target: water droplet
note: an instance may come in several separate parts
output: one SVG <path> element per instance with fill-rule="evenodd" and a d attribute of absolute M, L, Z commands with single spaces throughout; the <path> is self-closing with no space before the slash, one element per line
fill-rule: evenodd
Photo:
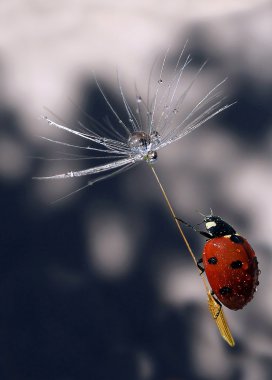
<path fill-rule="evenodd" d="M 133 119 L 130 118 L 129 121 L 131 123 L 133 123 Z"/>
<path fill-rule="evenodd" d="M 74 177 L 74 172 L 71 171 L 66 174 L 70 177 Z"/>
<path fill-rule="evenodd" d="M 150 136 L 146 133 L 142 131 L 138 132 L 135 132 L 131 134 L 128 140 L 128 143 L 133 153 L 142 154 L 148 154 L 149 148 L 150 150 L 151 141 Z"/>
<path fill-rule="evenodd" d="M 121 119 L 118 120 L 118 121 L 121 125 L 123 123 Z"/>
<path fill-rule="evenodd" d="M 163 82 L 162 79 L 159 79 L 158 82 L 160 84 Z"/>
<path fill-rule="evenodd" d="M 178 112 L 179 111 L 175 108 L 173 111 L 174 114 L 177 114 Z"/>
<path fill-rule="evenodd" d="M 142 100 L 141 96 L 138 96 L 137 99 L 137 103 L 141 103 L 142 101 Z"/>

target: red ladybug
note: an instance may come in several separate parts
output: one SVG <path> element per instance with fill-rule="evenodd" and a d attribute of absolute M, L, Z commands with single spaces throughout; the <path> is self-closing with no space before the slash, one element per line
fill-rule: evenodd
<path fill-rule="evenodd" d="M 218 216 L 210 215 L 205 217 L 204 221 L 207 231 L 200 231 L 182 220 L 178 218 L 177 219 L 189 227 L 193 228 L 195 231 L 208 238 L 203 251 L 202 257 L 198 262 L 198 266 L 202 273 L 205 272 L 213 292 L 221 303 L 230 309 L 235 310 L 242 309 L 247 303 L 251 301 L 258 285 L 258 276 L 260 272 L 258 268 L 258 262 L 254 251 L 246 239 L 236 233 L 233 227 L 224 221 Z M 204 268 L 199 264 L 203 263 Z"/>

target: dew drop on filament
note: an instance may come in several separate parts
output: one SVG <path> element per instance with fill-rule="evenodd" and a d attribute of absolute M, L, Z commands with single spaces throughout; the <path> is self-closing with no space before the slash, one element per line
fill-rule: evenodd
<path fill-rule="evenodd" d="M 128 143 L 131 149 L 134 153 L 145 154 L 147 153 L 150 148 L 151 141 L 150 136 L 146 133 L 142 131 L 138 132 L 135 132 L 131 134 L 128 140 Z"/>

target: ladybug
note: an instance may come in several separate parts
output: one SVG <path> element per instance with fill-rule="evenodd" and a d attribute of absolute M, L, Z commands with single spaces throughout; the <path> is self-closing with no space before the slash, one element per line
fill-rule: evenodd
<path fill-rule="evenodd" d="M 260 272 L 258 268 L 258 262 L 254 251 L 246 239 L 239 235 L 232 226 L 224 221 L 221 217 L 213 215 L 211 211 L 211 215 L 205 216 L 203 222 L 199 224 L 205 223 L 206 231 L 200 231 L 191 225 L 178 218 L 176 219 L 207 238 L 203 251 L 202 257 L 197 263 L 199 269 L 201 274 L 205 271 L 208 280 L 212 290 L 212 294 L 216 296 L 219 301 L 228 308 L 234 310 L 242 309 L 247 303 L 251 301 L 259 283 L 258 278 Z M 200 265 L 203 263 L 204 268 Z"/>

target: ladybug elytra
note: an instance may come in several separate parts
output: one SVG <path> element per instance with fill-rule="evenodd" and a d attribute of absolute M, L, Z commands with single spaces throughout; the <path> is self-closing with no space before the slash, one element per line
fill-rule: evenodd
<path fill-rule="evenodd" d="M 186 225 L 207 238 L 203 251 L 202 258 L 197 262 L 201 273 L 205 272 L 213 293 L 221 303 L 230 309 L 235 310 L 242 309 L 247 303 L 251 301 L 258 285 L 258 276 L 260 272 L 258 268 L 258 262 L 254 251 L 246 239 L 236 233 L 235 229 L 218 216 L 210 215 L 205 217 L 202 223 L 205 223 L 206 231 L 199 231 L 194 227 L 180 219 L 176 218 Z M 203 263 L 204 268 L 200 265 Z"/>

